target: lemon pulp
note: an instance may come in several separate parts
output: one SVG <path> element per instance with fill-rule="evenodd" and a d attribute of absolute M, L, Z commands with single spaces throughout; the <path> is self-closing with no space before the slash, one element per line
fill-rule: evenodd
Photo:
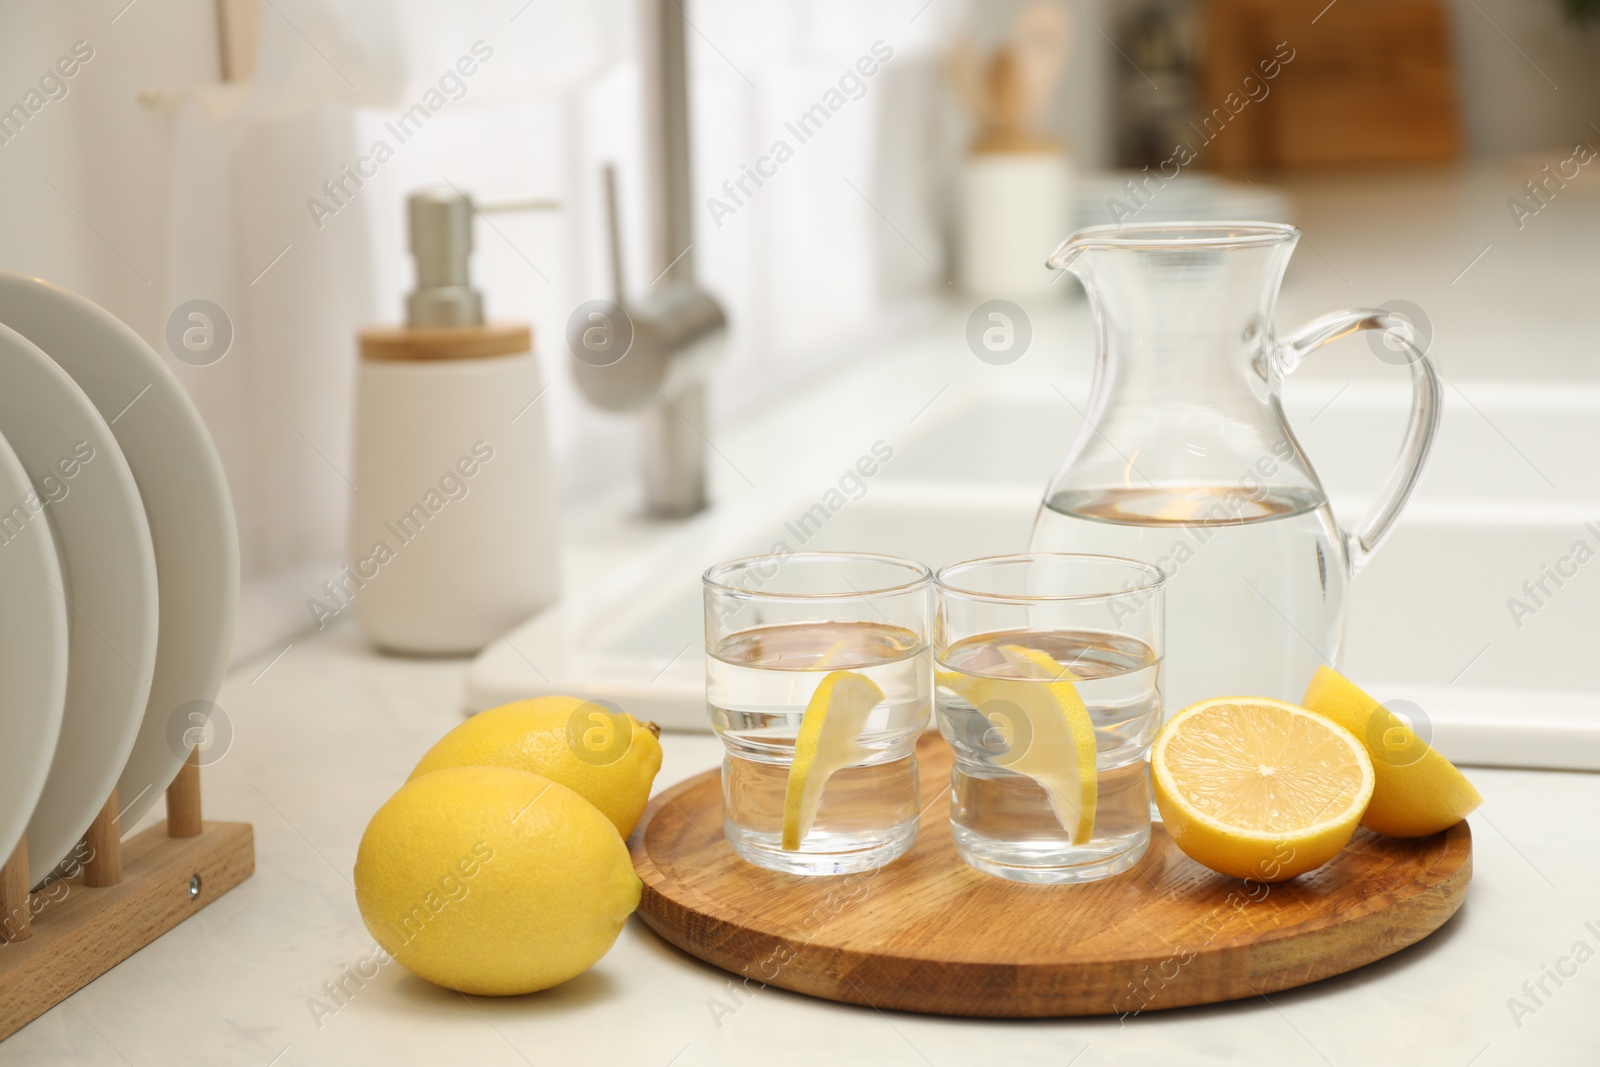
<path fill-rule="evenodd" d="M 1322 865 L 1347 843 L 1372 797 L 1375 771 L 1363 745 L 1344 728 L 1303 708 L 1264 698 L 1242 697 L 1206 700 L 1182 710 L 1161 730 L 1152 749 L 1152 775 L 1156 799 L 1169 835 L 1183 852 L 1219 872 L 1262 881 L 1280 881 Z"/>

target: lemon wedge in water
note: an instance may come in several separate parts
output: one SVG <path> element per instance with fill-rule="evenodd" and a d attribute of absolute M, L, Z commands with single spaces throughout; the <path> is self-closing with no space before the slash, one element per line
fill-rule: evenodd
<path fill-rule="evenodd" d="M 1073 844 L 1084 844 L 1091 840 L 1096 814 L 1098 792 L 1095 733 L 1089 714 L 1074 684 L 1077 679 L 1067 668 L 1041 650 L 1004 644 L 997 648 L 1021 678 L 1009 679 L 964 675 L 958 672 L 938 672 L 938 680 L 952 689 L 1000 729 L 1007 743 L 1007 752 L 990 757 L 991 764 L 1032 778 L 1044 789 L 1053 812 Z"/>
<path fill-rule="evenodd" d="M 874 755 L 874 750 L 858 742 L 871 710 L 885 697 L 881 688 L 864 674 L 839 669 L 826 675 L 815 691 L 804 712 L 787 781 L 783 812 L 781 849 L 794 852 L 812 829 L 827 781 L 836 771 Z"/>

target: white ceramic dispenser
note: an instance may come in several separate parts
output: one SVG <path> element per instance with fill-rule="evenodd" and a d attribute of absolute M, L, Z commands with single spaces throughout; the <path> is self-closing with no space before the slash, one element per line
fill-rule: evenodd
<path fill-rule="evenodd" d="M 485 323 L 481 295 L 469 284 L 468 261 L 472 246 L 472 202 L 450 186 L 417 191 L 408 201 L 410 247 L 416 262 L 416 289 L 408 296 L 406 326 L 362 331 L 356 419 L 356 455 L 349 563 L 344 578 L 361 630 L 372 643 L 385 650 L 425 654 L 474 653 L 556 599 L 559 565 L 554 481 L 542 383 L 528 323 Z"/>

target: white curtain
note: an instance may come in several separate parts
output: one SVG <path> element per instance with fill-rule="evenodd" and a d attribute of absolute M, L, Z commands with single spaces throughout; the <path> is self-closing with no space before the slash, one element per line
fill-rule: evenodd
<path fill-rule="evenodd" d="M 217 302 L 235 322 L 235 349 L 212 367 L 180 368 L 222 447 L 240 517 L 246 584 L 236 656 L 259 651 L 312 621 L 304 606 L 341 563 L 350 478 L 355 333 L 364 325 L 397 321 L 412 276 L 403 227 L 403 198 L 418 186 L 448 182 L 483 199 L 556 198 L 558 213 L 480 219 L 473 267 L 491 317 L 533 320 L 545 373 L 555 381 L 546 401 L 567 491 L 634 472 L 634 421 L 589 410 L 569 384 L 561 336 L 572 307 L 607 290 L 598 173 L 607 160 L 620 168 L 630 289 L 648 286 L 634 0 L 406 5 L 368 0 L 277 0 L 264 6 L 256 75 L 250 84 L 168 94 L 157 107 L 168 123 L 173 155 L 163 307 L 200 296 Z M 962 11 L 957 3 L 797 1 L 760 5 L 719 0 L 688 5 L 697 256 L 702 281 L 725 303 L 732 326 L 729 353 L 715 373 L 713 426 L 780 390 L 816 379 L 829 365 L 858 354 L 894 329 L 899 307 L 946 286 L 938 188 L 927 179 L 954 150 L 935 52 Z M 757 187 L 750 170 L 770 173 Z"/>

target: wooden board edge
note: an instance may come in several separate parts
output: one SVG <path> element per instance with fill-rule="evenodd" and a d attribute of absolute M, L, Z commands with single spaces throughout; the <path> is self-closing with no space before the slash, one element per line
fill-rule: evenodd
<path fill-rule="evenodd" d="M 1442 918 L 1419 935 L 1424 936 L 1448 920 L 1463 902 L 1472 872 L 1471 832 L 1466 822 L 1462 821 L 1442 832 L 1442 846 L 1433 865 L 1427 869 L 1426 875 L 1409 885 L 1406 893 L 1383 906 L 1343 920 L 1338 926 L 1308 928 L 1286 925 L 1254 937 L 1252 948 L 1258 953 L 1277 952 L 1285 941 L 1292 942 L 1334 931 L 1356 927 L 1380 928 L 1389 925 L 1388 921 L 1417 909 L 1428 909 L 1430 914 L 1440 908 L 1446 909 Z M 1232 940 L 1205 945 L 1200 955 L 1225 955 L 1240 947 Z M 1372 959 L 1376 959 L 1405 947 L 1415 940 L 1395 945 Z M 1262 900 L 1270 899 L 1272 884 L 1257 883 L 1257 888 L 1266 888 Z"/>
<path fill-rule="evenodd" d="M 883 965 L 929 967 L 934 961 L 833 948 L 816 951 L 808 943 L 777 932 L 755 932 L 722 918 L 696 911 L 660 890 L 666 878 L 648 854 L 645 841 L 651 822 L 677 796 L 720 772 L 712 770 L 684 779 L 651 799 L 627 844 L 643 886 L 638 916 L 659 936 L 687 954 L 739 978 L 830 1001 L 922 1014 L 983 1018 L 1051 1018 L 1127 1014 L 1113 996 L 1096 993 L 1101 1002 L 1037 988 L 1042 968 L 956 960 L 943 963 L 941 986 L 996 989 L 997 995 L 976 1003 L 969 990 L 941 1004 L 934 993 L 897 982 L 884 984 L 889 992 L 871 1000 L 852 975 L 867 976 Z M 1226 945 L 1197 957 L 1196 979 L 1181 984 L 1181 993 L 1138 1007 L 1137 1012 L 1196 1006 L 1280 992 L 1353 971 L 1419 942 L 1447 923 L 1464 901 L 1472 874 L 1470 829 L 1464 821 L 1446 832 L 1448 848 L 1440 856 L 1443 873 L 1399 904 L 1317 931 L 1286 931 L 1251 950 L 1252 964 L 1245 972 L 1224 960 Z M 1098 983 L 1103 990 L 1131 989 L 1153 969 L 1170 967 L 1170 957 L 1107 962 Z M 801 968 L 778 966 L 774 975 L 748 974 L 751 941 L 761 941 L 760 959 L 794 961 L 807 952 L 818 957 Z M 1335 940 L 1344 946 L 1341 954 L 1316 950 Z M 844 975 L 855 996 L 841 989 L 835 975 Z M 726 947 L 743 942 L 739 952 Z"/>
<path fill-rule="evenodd" d="M 649 828 L 659 813 L 668 806 L 677 808 L 674 798 L 707 780 L 721 776 L 720 767 L 687 777 L 657 794 L 649 800 L 637 823 L 625 842 L 636 873 L 647 888 L 655 888 L 667 879 L 651 858 L 646 845 L 646 838 Z M 681 809 L 677 809 L 680 817 L 690 824 L 695 825 Z"/>
<path fill-rule="evenodd" d="M 1166 995 L 1167 984 L 1159 984 L 1154 1000 L 1135 1005 L 1129 1000 L 1101 1014 L 1134 1014 L 1240 1000 L 1302 987 L 1358 970 L 1421 942 L 1447 924 L 1464 903 L 1472 876 L 1471 851 L 1453 868 L 1400 903 L 1336 925 L 1299 933 L 1296 937 L 1269 937 L 1247 951 L 1248 970 L 1213 966 L 1209 975 L 1202 969 L 1193 980 L 1182 984 L 1175 995 Z M 1147 977 L 1143 972 L 1135 972 L 1134 979 Z"/>
<path fill-rule="evenodd" d="M 1376 911 L 1369 922 L 1358 921 L 1304 935 L 1291 953 L 1261 952 L 1262 964 L 1243 971 L 1225 965 L 1207 968 L 1205 958 L 1197 957 L 1202 967 L 1185 975 L 1181 964 L 1163 979 L 1173 957 L 1122 960 L 1091 967 L 1075 964 L 1071 969 L 1079 985 L 1087 978 L 1094 994 L 1070 993 L 1038 987 L 1053 977 L 1046 968 L 986 963 L 952 962 L 939 965 L 941 986 L 965 991 L 940 999 L 937 993 L 899 980 L 881 985 L 871 978 L 874 969 L 906 965 L 931 967 L 930 961 L 832 948 L 816 951 L 803 941 L 771 932 L 755 935 L 722 919 L 695 912 L 647 885 L 638 915 L 656 934 L 685 953 L 756 986 L 768 985 L 809 996 L 881 1010 L 954 1017 L 1035 1019 L 1136 1014 L 1238 1000 L 1300 987 L 1359 969 L 1422 941 L 1445 924 L 1462 905 L 1470 878 L 1470 863 L 1407 903 L 1406 915 L 1421 910 L 1431 918 L 1396 931 L 1382 930 L 1397 917 Z M 1161 983 L 1150 1000 L 1119 999 L 1118 993 L 1141 988 L 1148 992 L 1151 973 Z M 750 973 L 749 956 L 772 962 L 771 972 Z M 1353 934 L 1370 946 L 1370 951 L 1352 956 L 1348 940 Z M 1342 946 L 1341 954 L 1318 953 L 1321 944 L 1334 940 Z M 994 989 L 993 997 L 974 998 L 973 989 Z M 762 951 L 751 953 L 751 940 L 763 941 Z M 868 997 L 864 986 L 882 989 L 877 997 Z M 740 951 L 726 947 L 742 943 Z"/>
<path fill-rule="evenodd" d="M 94 889 L 82 885 L 82 875 L 58 882 L 37 894 L 32 935 L 27 940 L 0 945 L 0 1037 L 2 1041 L 251 876 L 255 869 L 253 830 L 249 823 L 206 822 L 199 837 L 169 838 L 164 825 L 156 825 L 123 843 L 124 879 L 115 886 Z M 194 877 L 199 876 L 198 895 L 190 895 Z"/>

